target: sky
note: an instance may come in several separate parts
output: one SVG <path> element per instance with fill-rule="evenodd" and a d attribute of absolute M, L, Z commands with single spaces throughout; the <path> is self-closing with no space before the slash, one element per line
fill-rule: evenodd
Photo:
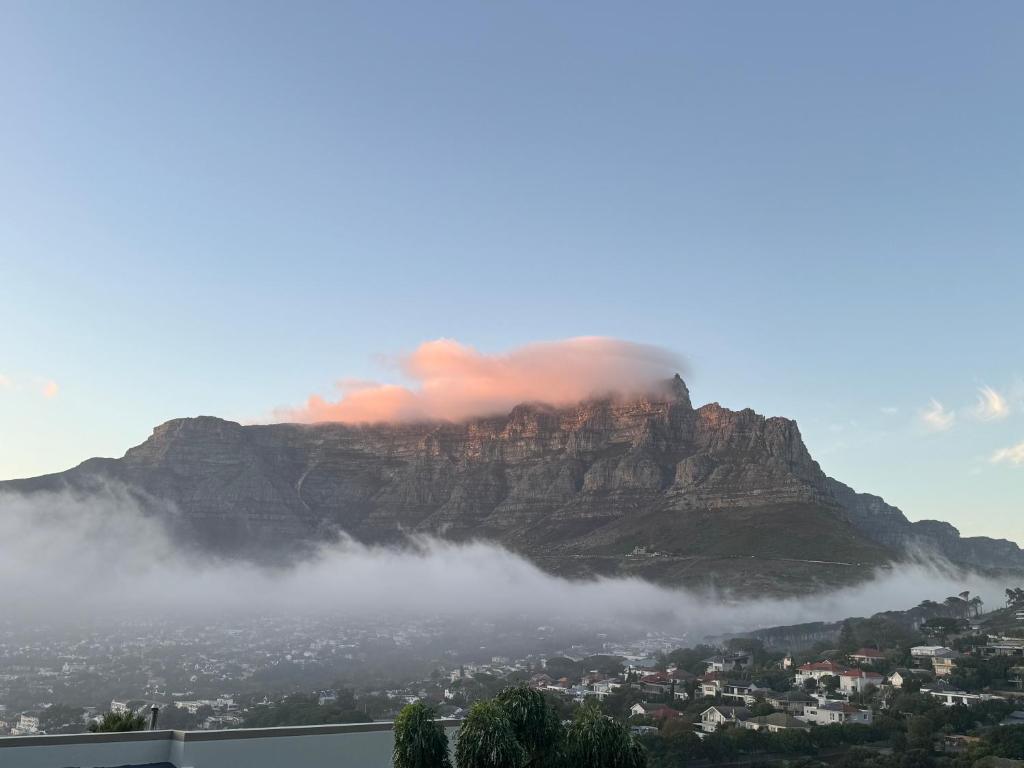
<path fill-rule="evenodd" d="M 245 3 L 2 3 L 0 12 L 0 479 L 64 470 L 91 456 L 119 456 L 169 418 L 209 413 L 241 421 L 270 420 L 319 400 L 336 403 L 357 382 L 423 386 L 408 362 L 443 338 L 490 367 L 547 343 L 592 336 L 641 344 L 679 362 L 696 404 L 711 402 L 797 419 L 809 448 L 828 474 L 898 505 L 913 519 L 945 518 L 966 533 L 1024 540 L 1024 226 L 1024 105 L 1018 97 L 1024 62 L 1024 4 L 935 2 L 781 3 Z"/>

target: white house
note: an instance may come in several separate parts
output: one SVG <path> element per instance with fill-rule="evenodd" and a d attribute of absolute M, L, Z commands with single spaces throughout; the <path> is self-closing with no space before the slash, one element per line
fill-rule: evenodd
<path fill-rule="evenodd" d="M 924 682 L 931 679 L 927 671 L 918 669 L 901 669 L 896 670 L 889 678 L 889 684 L 896 688 L 902 689 L 907 681 L 913 679 Z"/>
<path fill-rule="evenodd" d="M 713 733 L 721 727 L 740 725 L 751 718 L 751 712 L 745 707 L 722 705 L 713 705 L 701 713 L 701 730 L 707 733 Z"/>
<path fill-rule="evenodd" d="M 723 683 L 721 687 L 721 696 L 723 700 L 730 703 L 751 706 L 760 698 L 762 698 L 770 692 L 769 689 L 760 687 L 756 685 L 747 683 Z"/>
<path fill-rule="evenodd" d="M 730 653 L 709 658 L 703 661 L 706 666 L 708 672 L 719 672 L 738 671 L 753 665 L 753 655 L 749 653 Z"/>
<path fill-rule="evenodd" d="M 800 665 L 797 669 L 795 677 L 797 686 L 802 686 L 807 679 L 813 679 L 817 682 L 820 682 L 821 678 L 827 676 L 838 676 L 843 672 L 847 671 L 844 666 L 831 661 L 821 661 Z"/>
<path fill-rule="evenodd" d="M 846 669 L 838 675 L 840 682 L 840 689 L 843 693 L 850 694 L 863 692 L 869 686 L 879 687 L 884 681 L 884 676 L 879 673 L 858 669 Z"/>
<path fill-rule="evenodd" d="M 33 735 L 39 732 L 40 721 L 38 717 L 22 714 L 19 719 L 16 725 L 11 729 L 12 735 L 16 736 L 23 735 Z"/>
<path fill-rule="evenodd" d="M 935 688 L 922 688 L 921 692 L 929 695 L 937 699 L 945 706 L 967 706 L 987 701 L 999 700 L 1003 700 L 1003 697 L 989 694 L 968 693 L 963 691 Z"/>
<path fill-rule="evenodd" d="M 802 718 L 806 722 L 822 725 L 849 723 L 871 725 L 873 721 L 873 715 L 872 710 L 858 708 L 844 701 L 822 699 L 818 701 L 806 704 Z"/>

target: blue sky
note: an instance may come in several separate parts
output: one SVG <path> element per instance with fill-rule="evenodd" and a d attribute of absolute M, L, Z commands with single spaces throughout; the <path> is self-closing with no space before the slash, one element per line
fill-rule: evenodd
<path fill-rule="evenodd" d="M 602 334 L 661 346 L 685 356 L 693 398 L 797 418 L 810 449 L 830 474 L 901 506 L 912 518 L 939 517 L 973 533 L 1024 539 L 1024 464 L 992 457 L 1024 441 L 1024 227 L 1023 5 L 1016 3 L 597 3 L 76 3 L 8 3 L 0 12 L 0 478 L 61 470 L 93 455 L 120 455 L 168 418 L 205 413 L 256 420 L 347 377 L 386 379 L 394 374 L 380 360 L 446 336 L 490 354 L 538 340 Z M 1010 413 L 986 422 L 972 411 L 983 385 L 1000 393 Z M 933 398 L 956 416 L 945 430 L 920 418 Z"/>

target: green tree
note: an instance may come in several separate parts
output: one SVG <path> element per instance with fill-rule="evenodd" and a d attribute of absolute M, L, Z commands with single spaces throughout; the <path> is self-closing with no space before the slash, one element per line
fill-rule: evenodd
<path fill-rule="evenodd" d="M 566 735 L 566 763 L 571 766 L 586 766 L 590 768 L 644 768 L 647 764 L 646 750 L 629 732 L 625 726 L 606 716 L 594 704 L 588 703 L 579 709 Z"/>
<path fill-rule="evenodd" d="M 455 755 L 457 768 L 521 768 L 528 759 L 527 752 L 517 739 L 514 728 L 503 708 L 492 699 L 474 703 L 460 728 L 456 743 Z"/>
<path fill-rule="evenodd" d="M 495 700 L 504 712 L 510 723 L 517 739 L 527 754 L 527 766 L 534 768 L 557 765 L 562 753 L 564 730 L 554 710 L 541 693 L 524 685 L 519 685 L 506 688 L 498 694 Z"/>
<path fill-rule="evenodd" d="M 417 702 L 404 707 L 396 718 L 394 724 L 394 742 L 393 763 L 396 768 L 451 768 L 449 753 L 448 739 L 441 724 L 436 720 L 434 709 L 421 702 Z"/>
<path fill-rule="evenodd" d="M 146 718 L 142 715 L 131 712 L 106 712 L 99 723 L 90 723 L 89 732 L 121 732 L 146 730 Z"/>

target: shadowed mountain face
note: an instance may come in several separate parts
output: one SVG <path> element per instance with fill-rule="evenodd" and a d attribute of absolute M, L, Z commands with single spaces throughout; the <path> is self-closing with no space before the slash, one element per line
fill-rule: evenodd
<path fill-rule="evenodd" d="M 223 555 L 278 561 L 303 555 L 310 544 L 347 534 L 365 543 L 397 543 L 418 532 L 455 540 L 490 539 L 524 555 L 546 570 L 563 576 L 634 575 L 662 583 L 732 587 L 758 592 L 796 592 L 866 579 L 872 568 L 900 558 L 907 547 L 936 551 L 956 562 L 981 567 L 1024 567 L 1024 555 L 1013 542 L 961 538 L 952 526 L 932 521 L 910 524 L 899 510 L 826 477 L 804 446 L 795 421 L 709 405 L 693 409 L 685 384 L 677 376 L 661 394 L 625 401 L 604 398 L 564 408 L 524 403 L 508 414 L 455 424 L 307 425 L 286 424 L 247 426 L 211 417 L 177 419 L 157 427 L 150 438 L 120 459 L 92 459 L 64 473 L 0 484 L 0 490 L 33 493 L 66 489 L 87 492 L 109 482 L 124 483 L 148 513 L 165 517 L 175 534 L 190 545 Z"/>

